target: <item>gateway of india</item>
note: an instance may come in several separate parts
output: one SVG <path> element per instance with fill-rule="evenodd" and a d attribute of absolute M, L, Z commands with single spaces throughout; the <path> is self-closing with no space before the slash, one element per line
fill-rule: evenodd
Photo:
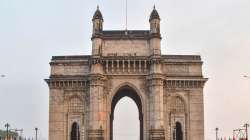
<path fill-rule="evenodd" d="M 202 70 L 202 61 L 200 55 L 165 55 L 161 54 L 160 16 L 154 6 L 149 19 L 150 30 L 103 30 L 103 17 L 101 11 L 97 7 L 92 20 L 93 24 L 92 41 L 92 55 L 53 56 L 50 63 L 51 69 L 50 77 L 46 81 L 49 87 L 49 140 L 113 140 L 113 131 L 114 109 L 119 100 L 124 97 L 130 97 L 137 105 L 139 114 L 140 140 L 204 140 L 204 112 L 203 89 L 205 83 L 207 79 L 203 77 Z"/>

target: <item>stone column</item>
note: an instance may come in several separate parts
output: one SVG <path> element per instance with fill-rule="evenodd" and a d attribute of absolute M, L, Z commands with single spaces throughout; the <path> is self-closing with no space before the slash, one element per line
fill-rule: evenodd
<path fill-rule="evenodd" d="M 88 136 L 88 140 L 104 140 L 105 136 L 106 129 L 107 123 L 106 125 L 107 115 L 106 107 L 105 102 L 106 104 L 106 98 L 104 94 L 104 80 L 105 80 L 103 76 L 98 74 L 92 74 L 90 77 L 90 97 L 89 104 L 90 102 L 89 109 L 89 125 Z"/>
<path fill-rule="evenodd" d="M 150 71 L 150 75 L 148 76 L 149 92 L 149 102 L 150 122 L 149 139 L 152 140 L 165 140 L 165 136 L 164 121 L 164 117 L 163 98 L 163 85 L 164 77 L 161 73 L 161 63 L 160 58 L 152 58 L 151 60 Z"/>
<path fill-rule="evenodd" d="M 188 130 L 187 129 L 187 134 L 188 140 L 204 140 L 204 109 L 203 92 L 203 87 L 197 87 L 199 88 L 191 89 L 190 88 L 189 95 L 189 116 L 190 120 L 189 124 L 190 126 Z"/>
<path fill-rule="evenodd" d="M 64 132 L 64 128 L 60 126 L 64 126 L 65 124 L 64 120 L 65 118 L 64 105 L 64 101 L 63 94 L 64 94 L 63 90 L 54 88 L 53 87 L 51 88 L 50 86 L 49 107 L 49 140 L 64 140 L 66 139 L 66 135 Z M 61 119 L 58 119 L 59 118 Z"/>

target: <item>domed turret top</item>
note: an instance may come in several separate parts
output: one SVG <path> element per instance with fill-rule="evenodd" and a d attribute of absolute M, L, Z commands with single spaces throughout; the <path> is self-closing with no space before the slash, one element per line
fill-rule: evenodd
<path fill-rule="evenodd" d="M 92 20 L 98 19 L 103 20 L 103 17 L 101 11 L 99 10 L 99 6 L 97 6 L 97 10 L 95 12 Z"/>
<path fill-rule="evenodd" d="M 159 19 L 160 21 L 160 17 L 154 5 L 153 11 L 151 13 L 149 21 L 153 20 L 154 19 Z"/>

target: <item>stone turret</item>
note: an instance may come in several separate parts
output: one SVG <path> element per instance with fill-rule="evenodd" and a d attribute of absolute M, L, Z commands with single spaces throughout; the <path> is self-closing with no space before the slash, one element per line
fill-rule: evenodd
<path fill-rule="evenodd" d="M 99 6 L 97 6 L 97 9 L 94 14 L 92 19 L 93 25 L 93 36 L 101 33 L 103 29 L 103 17 L 101 11 L 99 10 Z"/>
<path fill-rule="evenodd" d="M 151 13 L 149 21 L 150 23 L 150 33 L 153 34 L 160 35 L 160 17 L 154 5 L 153 11 Z"/>
<path fill-rule="evenodd" d="M 97 9 L 94 14 L 92 20 L 93 24 L 93 28 L 92 41 L 92 48 L 91 69 L 91 73 L 94 74 L 103 74 L 103 68 L 100 62 L 101 61 L 100 58 L 102 55 L 102 49 L 103 41 L 102 37 L 103 31 L 103 17 L 101 12 L 99 8 L 99 6 L 97 6 Z"/>
<path fill-rule="evenodd" d="M 95 56 L 100 56 L 101 54 L 102 44 L 102 40 L 103 24 L 103 17 L 101 12 L 99 8 L 99 6 L 97 6 L 97 9 L 94 14 L 92 19 L 93 25 L 92 42 L 92 55 Z"/>
<path fill-rule="evenodd" d="M 161 44 L 160 46 L 161 41 L 160 26 L 160 17 L 154 5 L 153 11 L 151 13 L 149 21 L 150 23 L 150 45 L 152 54 L 150 55 L 157 56 L 161 55 Z"/>

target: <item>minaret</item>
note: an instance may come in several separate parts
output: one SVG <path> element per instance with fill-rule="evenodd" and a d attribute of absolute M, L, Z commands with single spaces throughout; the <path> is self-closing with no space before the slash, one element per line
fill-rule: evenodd
<path fill-rule="evenodd" d="M 160 55 L 161 53 L 161 47 L 160 42 L 161 42 L 160 25 L 160 17 L 154 5 L 153 11 L 151 13 L 149 21 L 150 23 L 150 35 L 151 39 L 150 40 L 150 46 L 152 50 L 152 55 Z"/>

